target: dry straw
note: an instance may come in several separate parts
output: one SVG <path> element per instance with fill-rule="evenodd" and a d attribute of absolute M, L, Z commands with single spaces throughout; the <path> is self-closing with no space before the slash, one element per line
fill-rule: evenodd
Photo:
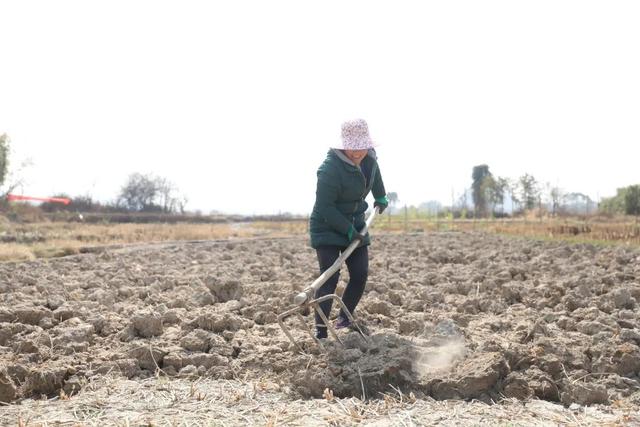
<path fill-rule="evenodd" d="M 640 417 L 629 408 L 582 408 L 571 410 L 550 402 L 535 400 L 524 402 L 509 398 L 493 406 L 477 401 L 466 402 L 454 400 L 444 401 L 418 399 L 411 393 L 407 394 L 398 388 L 391 387 L 389 391 L 365 402 L 357 398 L 339 399 L 327 389 L 324 399 L 301 400 L 291 398 L 281 385 L 262 380 L 258 383 L 204 379 L 169 379 L 161 376 L 138 381 L 132 381 L 114 377 L 106 377 L 88 384 L 78 395 L 46 400 L 27 400 L 10 405 L 4 405 L 0 410 L 0 425 L 39 426 L 102 426 L 106 425 L 129 426 L 228 426 L 247 425 L 278 426 L 291 425 L 308 426 L 331 425 L 338 426 L 361 425 L 388 426 L 442 425 L 447 426 L 470 425 L 528 425 L 535 426 L 558 425 L 627 425 L 640 422 Z"/>

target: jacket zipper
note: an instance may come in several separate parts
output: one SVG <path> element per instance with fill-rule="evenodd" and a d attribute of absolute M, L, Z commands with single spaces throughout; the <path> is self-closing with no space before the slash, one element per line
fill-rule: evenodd
<path fill-rule="evenodd" d="M 373 164 L 375 165 L 372 167 L 371 174 L 370 184 L 368 187 L 366 184 L 366 178 L 362 172 L 363 171 L 359 170 L 360 175 L 363 177 L 365 184 L 365 188 L 364 192 L 361 197 L 361 199 L 364 199 L 366 195 L 371 189 L 372 188 L 375 177 L 375 173 L 377 169 L 377 164 Z"/>
<path fill-rule="evenodd" d="M 366 180 L 366 179 L 360 168 L 357 166 L 355 167 L 358 169 L 358 173 L 362 178 L 364 182 L 364 188 L 365 186 L 364 192 L 361 196 L 360 199 L 363 199 L 365 196 L 367 191 Z M 356 212 L 358 207 L 359 202 L 358 200 L 355 204 L 352 214 Z"/>

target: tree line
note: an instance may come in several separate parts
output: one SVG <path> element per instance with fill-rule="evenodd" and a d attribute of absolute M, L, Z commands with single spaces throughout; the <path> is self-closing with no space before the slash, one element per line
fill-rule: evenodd
<path fill-rule="evenodd" d="M 50 196 L 57 198 L 66 198 L 71 200 L 69 206 L 51 202 L 44 202 L 40 206 L 45 212 L 49 212 L 66 210 L 88 212 L 138 212 L 161 213 L 184 213 L 188 200 L 186 196 L 179 191 L 176 185 L 166 178 L 151 174 L 131 173 L 112 202 L 101 202 L 94 200 L 91 195 L 73 197 L 61 192 Z M 4 133 L 0 138 L 0 199 L 5 200 L 7 194 L 12 193 L 23 184 L 19 171 L 26 165 L 20 165 L 12 175 L 10 168 L 10 154 L 11 150 L 9 137 Z"/>
<path fill-rule="evenodd" d="M 540 183 L 534 176 L 527 173 L 514 180 L 493 175 L 486 164 L 473 166 L 471 190 L 474 213 L 476 217 L 484 217 L 504 214 L 504 206 L 507 196 L 512 204 L 512 215 L 538 209 L 547 211 L 554 216 L 561 213 L 578 213 L 570 207 L 581 206 L 587 207 L 582 214 L 594 213 L 596 209 L 600 212 L 615 214 L 640 215 L 640 185 L 632 185 L 617 190 L 616 196 L 609 198 L 605 198 L 598 204 L 585 194 L 577 192 L 566 192 L 559 187 L 546 183 Z"/>
<path fill-rule="evenodd" d="M 470 191 L 473 208 L 473 217 L 506 216 L 506 204 L 509 200 L 511 214 L 519 214 L 536 209 L 548 211 L 553 216 L 563 213 L 578 213 L 578 207 L 582 208 L 581 214 L 589 214 L 598 211 L 610 214 L 640 215 L 640 184 L 617 189 L 616 196 L 603 199 L 599 204 L 590 199 L 586 194 L 575 192 L 566 192 L 557 186 L 546 183 L 540 183 L 533 175 L 526 173 L 517 179 L 495 176 L 486 163 L 473 167 L 471 176 L 472 180 Z M 66 210 L 88 212 L 141 212 L 164 213 L 184 213 L 188 200 L 170 180 L 151 174 L 134 173 L 129 176 L 113 201 L 105 203 L 93 200 L 91 195 L 72 197 L 63 193 L 52 195 L 52 197 L 68 198 L 73 202 L 69 205 L 46 202 L 40 205 L 44 211 Z M 26 165 L 19 165 L 12 175 L 10 168 L 10 138 L 4 133 L 0 138 L 0 200 L 23 184 L 19 173 Z M 466 190 L 458 201 L 458 210 L 466 210 L 468 203 Z M 397 192 L 390 192 L 388 196 L 392 208 L 399 201 Z M 456 205 L 451 205 L 451 212 L 456 211 Z"/>
<path fill-rule="evenodd" d="M 46 212 L 63 211 L 102 212 L 129 212 L 162 213 L 172 214 L 177 213 L 185 214 L 188 200 L 186 196 L 179 192 L 176 186 L 166 178 L 150 174 L 132 173 L 127 179 L 114 200 L 106 203 L 94 200 L 91 195 L 72 197 L 60 192 L 52 197 L 59 198 L 69 198 L 72 202 L 68 205 L 61 205 L 57 203 L 45 202 L 40 205 L 41 209 Z"/>

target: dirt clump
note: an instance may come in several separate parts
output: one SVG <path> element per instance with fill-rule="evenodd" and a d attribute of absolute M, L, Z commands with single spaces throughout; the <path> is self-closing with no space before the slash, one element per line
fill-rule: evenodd
<path fill-rule="evenodd" d="M 162 335 L 163 329 L 162 317 L 158 316 L 154 314 L 139 314 L 134 316 L 132 320 L 132 325 L 135 335 L 144 338 L 148 338 L 156 336 Z"/>
<path fill-rule="evenodd" d="M 5 368 L 0 369 L 0 402 L 8 403 L 14 400 L 17 394 L 17 388 L 14 383 L 12 379 Z"/>
<path fill-rule="evenodd" d="M 128 358 L 132 359 L 137 361 L 139 367 L 153 372 L 162 367 L 164 357 L 167 353 L 166 351 L 158 347 L 154 347 L 149 345 L 134 345 L 126 354 Z"/>
<path fill-rule="evenodd" d="M 292 378 L 294 389 L 304 397 L 322 397 L 325 389 L 330 389 L 337 396 L 365 396 L 373 397 L 382 392 L 388 391 L 388 385 L 393 384 L 400 387 L 415 384 L 415 380 L 412 365 L 415 358 L 415 350 L 409 342 L 395 335 L 382 334 L 370 336 L 368 342 L 363 341 L 358 333 L 353 332 L 344 338 L 345 347 L 335 343 L 329 344 L 327 360 L 311 366 Z"/>
<path fill-rule="evenodd" d="M 231 279 L 221 279 L 215 276 L 210 276 L 205 278 L 205 282 L 206 286 L 216 299 L 217 302 L 226 302 L 232 300 L 239 300 L 242 295 L 242 287 L 239 280 Z"/>
<path fill-rule="evenodd" d="M 495 387 L 500 379 L 504 377 L 508 372 L 508 367 L 502 354 L 498 353 L 486 353 L 484 354 L 476 354 L 473 358 L 469 358 L 465 360 L 456 368 L 456 372 L 447 378 L 434 380 L 431 386 L 431 394 L 437 399 L 455 399 L 476 398 L 480 400 L 490 400 L 491 393 L 495 391 Z"/>
<path fill-rule="evenodd" d="M 138 360 L 130 358 L 118 358 L 118 360 L 112 361 L 104 361 L 102 362 L 92 370 L 85 372 L 87 377 L 90 377 L 104 375 L 111 375 L 118 374 L 125 378 L 130 379 L 134 377 L 140 373 L 140 367 L 138 363 Z"/>
<path fill-rule="evenodd" d="M 42 367 L 30 370 L 26 377 L 26 380 L 22 387 L 21 393 L 27 396 L 34 395 L 38 396 L 42 395 L 47 396 L 52 396 L 58 394 L 60 390 L 64 388 L 65 380 L 70 376 L 69 367 L 53 367 Z"/>
<path fill-rule="evenodd" d="M 277 324 L 277 315 L 291 307 L 291 297 L 318 276 L 317 258 L 305 238 L 187 243 L 107 250 L 50 260 L 0 264 L 0 276 L 13 278 L 3 283 L 0 304 L 0 400 L 7 401 L 68 391 L 73 393 L 108 373 L 136 381 L 155 376 L 270 381 L 293 397 L 323 397 L 327 389 L 336 396 L 377 399 L 394 388 L 426 398 L 496 401 L 505 396 L 525 400 L 535 398 L 571 405 L 609 405 L 615 402 L 635 402 L 640 385 L 640 268 L 638 251 L 632 248 L 545 242 L 476 233 L 376 234 L 371 247 L 369 283 L 355 314 L 371 333 L 367 343 L 355 331 L 340 331 L 344 346 L 329 339 L 323 353 L 293 318 L 286 322 L 304 352 L 291 345 Z M 338 290 L 342 290 L 347 276 L 345 268 Z M 312 325 L 312 315 L 304 318 Z"/>
<path fill-rule="evenodd" d="M 593 383 L 588 384 L 576 383 L 569 381 L 564 383 L 563 390 L 561 394 L 561 402 L 567 405 L 574 403 L 584 405 L 601 404 L 608 403 L 609 399 L 607 391 L 604 385 Z"/>
<path fill-rule="evenodd" d="M 53 335 L 51 342 L 53 348 L 62 350 L 66 354 L 72 354 L 87 351 L 94 341 L 94 326 L 86 323 L 77 318 L 72 318 L 59 324 L 49 332 Z"/>
<path fill-rule="evenodd" d="M 44 319 L 51 316 L 51 311 L 44 307 L 33 307 L 24 306 L 18 307 L 12 310 L 17 322 L 25 324 L 33 325 L 37 325 Z"/>

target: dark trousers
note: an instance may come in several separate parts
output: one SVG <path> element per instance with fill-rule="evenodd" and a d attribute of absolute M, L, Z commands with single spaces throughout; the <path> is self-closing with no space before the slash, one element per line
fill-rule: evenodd
<path fill-rule="evenodd" d="M 349 280 L 342 297 L 342 299 L 347 309 L 353 314 L 355 309 L 363 294 L 368 276 L 368 246 L 363 246 L 358 248 L 347 258 L 346 262 L 349 273 Z M 330 268 L 345 248 L 337 246 L 320 246 L 316 250 L 321 273 Z M 339 279 L 339 270 L 325 282 L 317 291 L 315 297 L 317 298 L 334 293 Z M 320 307 L 326 316 L 328 317 L 331 310 L 332 300 L 321 302 Z M 316 312 L 315 317 L 316 327 L 326 328 L 321 317 Z M 340 314 L 346 318 L 342 310 Z"/>

